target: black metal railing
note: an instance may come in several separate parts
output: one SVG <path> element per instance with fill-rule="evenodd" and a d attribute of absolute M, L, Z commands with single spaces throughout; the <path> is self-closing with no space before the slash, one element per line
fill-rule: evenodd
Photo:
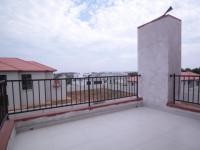
<path fill-rule="evenodd" d="M 2 127 L 4 122 L 8 117 L 8 104 L 6 92 L 6 82 L 4 81 L 0 81 L 0 128 Z"/>
<path fill-rule="evenodd" d="M 39 110 L 70 106 L 76 105 L 85 104 L 91 105 L 101 103 L 105 101 L 127 97 L 131 97 L 133 96 L 138 97 L 138 80 L 139 74 L 134 76 L 115 76 L 97 77 L 75 78 L 53 79 L 45 79 L 23 80 L 7 80 L 7 92 L 9 100 L 9 104 L 8 111 L 9 109 L 9 114 L 13 114 Z"/>
<path fill-rule="evenodd" d="M 200 76 L 190 75 L 176 75 L 174 74 L 170 76 L 173 78 L 173 96 L 174 104 L 177 101 L 189 103 L 196 104 L 200 105 Z"/>

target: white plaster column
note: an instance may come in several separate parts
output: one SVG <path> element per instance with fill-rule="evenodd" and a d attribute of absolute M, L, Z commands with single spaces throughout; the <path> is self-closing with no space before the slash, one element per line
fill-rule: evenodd
<path fill-rule="evenodd" d="M 150 22 L 138 27 L 138 71 L 141 76 L 139 83 L 139 96 L 143 97 L 144 103 L 146 105 L 166 106 L 168 101 L 172 100 L 173 92 L 173 83 L 171 78 L 170 80 L 170 74 L 180 74 L 181 70 L 181 20 L 177 18 L 170 15 L 166 15 L 158 18 Z"/>

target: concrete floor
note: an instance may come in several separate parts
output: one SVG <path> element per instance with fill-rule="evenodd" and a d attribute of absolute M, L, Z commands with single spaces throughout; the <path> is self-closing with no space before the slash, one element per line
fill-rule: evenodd
<path fill-rule="evenodd" d="M 56 125 L 38 129 L 22 132 L 16 135 L 14 146 L 14 150 L 200 150 L 200 121 L 194 119 L 188 118 L 157 110 L 152 109 L 147 107 L 138 107 L 140 108 L 135 108 L 102 115 L 66 123 Z"/>

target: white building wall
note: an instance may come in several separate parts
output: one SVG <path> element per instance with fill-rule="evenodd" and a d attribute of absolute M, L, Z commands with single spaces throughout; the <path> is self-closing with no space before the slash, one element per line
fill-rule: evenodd
<path fill-rule="evenodd" d="M 138 28 L 138 71 L 141 76 L 139 83 L 139 94 L 144 100 L 144 104 L 150 105 L 165 106 L 169 100 L 172 100 L 173 91 L 172 80 L 170 77 L 170 74 L 180 74 L 181 70 L 181 21 L 173 16 L 168 15 L 147 24 Z"/>
<path fill-rule="evenodd" d="M 25 90 L 26 89 L 22 89 L 22 83 L 17 81 L 10 82 L 8 81 L 7 84 L 7 91 L 9 103 L 9 108 L 13 109 L 13 105 L 14 106 L 19 109 L 21 104 L 24 107 L 28 106 L 27 105 L 31 106 L 35 105 L 36 106 L 40 104 L 43 105 L 45 104 L 45 101 L 56 100 L 66 99 L 66 83 L 63 79 L 62 84 L 62 89 L 61 86 L 57 87 L 54 86 L 54 82 L 53 78 L 54 76 L 52 72 L 0 72 L 0 75 L 5 75 L 7 76 L 7 80 L 18 80 L 22 80 L 21 75 L 24 74 L 31 74 L 33 81 L 33 87 L 34 88 Z M 37 79 L 46 79 L 45 81 L 43 80 L 38 81 Z M 61 94 L 61 88 L 62 90 L 62 97 Z M 56 96 L 56 91 L 57 93 L 57 99 Z M 50 80 L 47 79 L 52 79 Z M 50 81 L 51 81 L 51 85 L 50 82 Z"/>

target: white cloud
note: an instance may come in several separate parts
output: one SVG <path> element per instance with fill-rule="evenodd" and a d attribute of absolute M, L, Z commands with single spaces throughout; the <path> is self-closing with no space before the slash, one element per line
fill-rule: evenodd
<path fill-rule="evenodd" d="M 38 61 L 55 67 L 60 71 L 79 71 L 84 72 L 89 71 L 116 70 L 137 70 L 137 26 L 138 26 L 159 16 L 171 5 L 174 7 L 172 14 L 182 19 L 183 23 L 183 67 L 188 66 L 194 67 L 200 65 L 200 60 L 196 56 L 200 55 L 198 49 L 200 45 L 196 43 L 200 38 L 200 30 L 198 26 L 200 22 L 199 11 L 199 2 L 191 2 L 188 0 L 179 1 L 165 0 L 119 0 L 97 1 L 65 0 L 1 0 L 0 3 L 0 51 L 2 56 L 15 57 L 20 57 L 26 59 L 33 59 Z M 191 53 L 187 53 L 189 48 Z M 192 57 L 193 61 L 189 61 Z"/>

